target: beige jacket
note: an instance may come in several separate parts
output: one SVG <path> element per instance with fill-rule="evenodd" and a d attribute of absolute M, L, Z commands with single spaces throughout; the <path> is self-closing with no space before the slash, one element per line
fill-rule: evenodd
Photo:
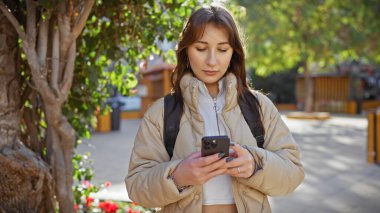
<path fill-rule="evenodd" d="M 177 189 L 172 180 L 168 179 L 168 175 L 173 171 L 180 161 L 195 151 L 199 151 L 201 147 L 201 140 L 204 130 L 203 121 L 198 108 L 198 93 L 201 82 L 190 75 L 185 75 L 181 81 L 181 87 L 184 99 L 184 114 L 181 119 L 179 132 L 171 161 L 168 155 L 163 142 L 163 112 L 164 102 L 162 98 L 153 104 L 145 114 L 137 134 L 130 162 L 128 175 L 125 180 L 129 197 L 138 204 L 147 207 L 161 207 L 161 212 L 186 212 L 193 213 L 202 211 L 202 185 L 194 186 L 180 193 Z M 254 92 L 261 104 L 263 116 L 263 123 L 265 130 L 265 138 L 264 149 L 258 148 L 256 141 L 243 117 L 237 101 L 236 78 L 233 74 L 228 74 L 225 79 L 226 93 L 226 103 L 222 113 L 225 123 L 232 141 L 239 144 L 248 146 L 255 157 L 256 161 L 260 168 L 251 178 L 232 178 L 233 195 L 239 212 L 271 212 L 267 196 L 285 195 L 294 191 L 304 178 L 304 170 L 300 160 L 300 150 L 272 102 L 264 95 Z"/>

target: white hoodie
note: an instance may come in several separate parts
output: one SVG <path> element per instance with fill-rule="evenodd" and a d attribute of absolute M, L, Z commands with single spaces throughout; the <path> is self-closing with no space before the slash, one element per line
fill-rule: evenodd
<path fill-rule="evenodd" d="M 199 88 L 199 109 L 200 113 L 203 118 L 204 122 L 204 136 L 208 136 L 229 135 L 226 129 L 223 118 L 221 115 L 221 111 L 225 105 L 225 96 L 226 94 L 224 86 L 224 79 L 222 79 L 218 82 L 219 86 L 219 93 L 216 98 L 212 98 L 209 93 L 204 83 Z M 235 202 L 233 197 L 231 181 L 231 177 L 228 175 L 220 175 L 211 179 L 203 185 L 203 205 L 228 204 L 234 204 Z"/>

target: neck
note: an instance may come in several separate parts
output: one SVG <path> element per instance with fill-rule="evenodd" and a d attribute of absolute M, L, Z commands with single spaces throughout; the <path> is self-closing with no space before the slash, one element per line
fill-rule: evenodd
<path fill-rule="evenodd" d="M 217 96 L 219 92 L 219 87 L 218 83 L 215 83 L 211 84 L 205 84 L 208 91 L 211 97 L 213 98 L 217 97 Z"/>

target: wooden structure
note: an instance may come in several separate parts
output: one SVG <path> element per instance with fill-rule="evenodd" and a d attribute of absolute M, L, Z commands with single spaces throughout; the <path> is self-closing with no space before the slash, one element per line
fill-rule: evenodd
<path fill-rule="evenodd" d="M 142 116 L 152 103 L 158 99 L 169 93 L 172 87 L 171 84 L 171 74 L 174 67 L 170 65 L 164 64 L 159 65 L 153 68 L 142 72 L 141 86 L 145 87 L 145 94 L 141 94 L 141 105 L 140 116 Z"/>
<path fill-rule="evenodd" d="M 297 108 L 295 104 L 282 104 L 284 103 L 280 104 L 276 103 L 275 105 L 278 110 L 282 111 L 286 110 L 284 111 L 293 111 L 297 110 Z"/>
<path fill-rule="evenodd" d="M 330 75 L 327 74 L 323 75 L 313 75 L 313 86 L 314 94 L 313 101 L 314 111 L 339 113 L 356 114 L 360 111 L 366 111 L 371 109 L 375 109 L 380 106 L 380 100 L 365 100 L 358 102 L 351 100 L 351 96 L 350 91 L 352 91 L 351 84 L 351 79 L 346 75 Z M 303 105 L 304 101 L 305 93 L 305 88 L 304 81 L 303 77 L 299 77 L 296 81 L 296 97 L 298 105 Z"/>
<path fill-rule="evenodd" d="M 95 131 L 105 133 L 111 131 L 111 113 L 106 113 L 108 114 L 102 115 L 98 114 L 96 115 L 97 119 L 97 125 Z"/>
<path fill-rule="evenodd" d="M 314 76 L 313 79 L 314 98 L 313 96 L 314 104 L 314 111 L 337 112 L 344 112 L 348 113 L 355 112 L 351 105 L 350 106 L 349 95 L 350 87 L 349 82 L 349 78 L 346 76 Z M 305 88 L 304 81 L 303 77 L 297 79 L 296 84 L 296 94 L 297 102 L 302 104 L 304 102 L 305 92 Z"/>
<path fill-rule="evenodd" d="M 378 108 L 379 106 L 380 108 L 380 101 L 378 100 L 365 100 L 367 101 L 363 101 L 362 104 L 362 110 L 365 111 Z"/>
<path fill-rule="evenodd" d="M 121 114 L 121 119 L 137 119 L 142 117 L 140 111 L 122 111 Z"/>
<path fill-rule="evenodd" d="M 372 111 L 368 111 L 367 115 L 368 121 L 368 131 L 367 150 L 367 161 L 370 163 L 375 163 L 380 164 L 380 110 L 370 110 Z"/>

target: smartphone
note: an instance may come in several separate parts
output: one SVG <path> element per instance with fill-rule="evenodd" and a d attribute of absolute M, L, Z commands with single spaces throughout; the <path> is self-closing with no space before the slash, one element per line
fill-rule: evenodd
<path fill-rule="evenodd" d="M 201 157 L 202 155 L 202 157 L 211 155 L 217 153 L 225 153 L 225 157 L 229 156 L 229 152 L 230 140 L 228 136 L 206 136 L 202 138 Z"/>

